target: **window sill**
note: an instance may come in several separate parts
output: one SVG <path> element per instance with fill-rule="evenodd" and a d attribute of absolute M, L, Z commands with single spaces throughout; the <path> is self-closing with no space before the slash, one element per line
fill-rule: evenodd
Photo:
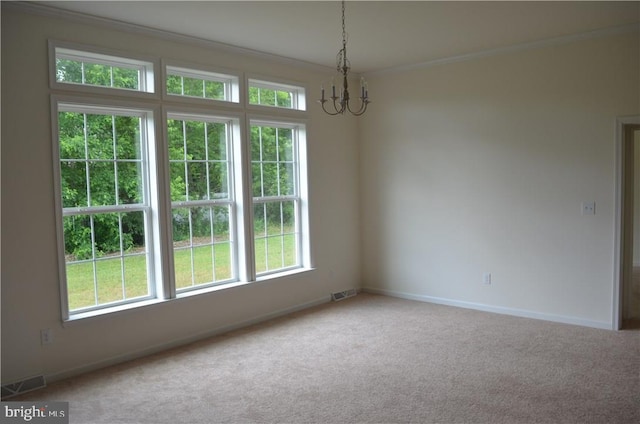
<path fill-rule="evenodd" d="M 306 273 L 311 271 L 315 271 L 315 268 L 309 267 L 305 267 L 301 268 L 296 268 L 288 270 L 282 272 L 278 272 L 257 277 L 255 282 L 261 282 L 280 278 L 287 277 L 294 275 Z"/>
<path fill-rule="evenodd" d="M 226 290 L 234 288 L 281 278 L 286 278 L 290 276 L 302 274 L 315 270 L 315 268 L 297 268 L 258 277 L 255 281 L 239 281 L 207 287 L 200 289 L 196 289 L 179 293 L 176 299 L 183 299 L 203 294 Z"/>
<path fill-rule="evenodd" d="M 87 321 L 95 318 L 117 314 L 124 314 L 132 311 L 166 302 L 168 299 L 150 299 L 137 302 L 134 302 L 102 309 L 69 315 L 69 318 L 63 321 L 63 326 L 74 325 L 75 323 Z"/>
<path fill-rule="evenodd" d="M 254 281 L 237 281 L 219 285 L 189 291 L 178 294 L 177 298 L 167 299 L 152 299 L 136 302 L 70 315 L 68 319 L 63 321 L 63 326 L 75 325 L 81 322 L 87 322 L 97 318 L 130 313 L 145 308 L 173 301 L 190 298 L 196 296 L 226 290 L 257 283 L 276 280 L 315 271 L 315 268 L 297 268 L 291 270 L 265 275 L 258 278 Z"/>

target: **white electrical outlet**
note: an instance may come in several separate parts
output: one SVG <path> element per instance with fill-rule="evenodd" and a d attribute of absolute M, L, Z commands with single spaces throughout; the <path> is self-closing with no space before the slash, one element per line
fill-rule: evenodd
<path fill-rule="evenodd" d="M 582 214 L 583 215 L 595 215 L 595 202 L 582 202 L 581 208 Z"/>
<path fill-rule="evenodd" d="M 484 273 L 483 274 L 483 278 L 482 280 L 484 285 L 490 285 L 491 283 L 491 273 L 487 272 L 486 272 Z"/>
<path fill-rule="evenodd" d="M 53 343 L 53 334 L 51 330 L 52 329 L 42 329 L 41 332 L 41 344 L 44 345 L 48 345 Z"/>

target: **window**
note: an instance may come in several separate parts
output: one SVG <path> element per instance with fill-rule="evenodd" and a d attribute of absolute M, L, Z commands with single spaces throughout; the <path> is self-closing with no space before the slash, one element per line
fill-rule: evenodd
<path fill-rule="evenodd" d="M 62 298 L 64 319 L 76 319 L 200 293 L 310 267 L 305 160 L 305 121 L 262 112 L 258 120 L 239 107 L 215 109 L 224 102 L 237 102 L 241 88 L 237 76 L 167 65 L 161 93 L 131 97 L 131 91 L 146 91 L 156 83 L 153 62 L 51 46 L 53 54 L 52 99 L 56 145 L 55 149 Z M 261 81 L 258 88 L 258 98 L 279 97 L 272 106 L 298 108 L 304 104 L 304 89 Z M 205 105 L 200 101 L 218 101 Z"/>
<path fill-rule="evenodd" d="M 234 76 L 171 66 L 167 66 L 166 90 L 168 95 L 181 96 L 203 99 L 224 101 L 231 102 L 238 102 L 238 78 Z"/>
<path fill-rule="evenodd" d="M 55 47 L 55 81 L 59 83 L 91 86 L 138 91 L 153 93 L 153 64 L 149 62 L 93 53 L 85 52 L 59 47 Z"/>
<path fill-rule="evenodd" d="M 249 104 L 254 105 L 269 106 L 287 109 L 302 110 L 306 110 L 305 95 L 305 90 L 301 87 L 253 79 L 249 79 Z"/>
<path fill-rule="evenodd" d="M 230 121 L 219 121 L 214 118 L 170 115 L 167 122 L 171 196 L 175 277 L 176 289 L 182 291 L 208 284 L 214 284 L 233 280 L 236 274 L 233 260 L 235 247 L 232 228 L 233 216 L 233 200 L 230 176 L 233 172 L 230 156 L 231 125 L 237 125 Z"/>
<path fill-rule="evenodd" d="M 69 310 L 90 310 L 102 305 L 115 304 L 153 296 L 154 292 L 149 279 L 153 260 L 147 247 L 151 239 L 146 230 L 150 225 L 150 208 L 148 188 L 148 165 L 146 149 L 148 142 L 148 112 L 60 103 L 58 107 L 58 127 L 59 159 L 66 272 Z"/>
<path fill-rule="evenodd" d="M 251 125 L 251 148 L 254 233 L 256 271 L 259 275 L 300 265 L 299 232 L 299 220 L 300 200 L 298 186 L 298 163 L 297 159 L 298 127 L 279 124 L 253 121 Z"/>

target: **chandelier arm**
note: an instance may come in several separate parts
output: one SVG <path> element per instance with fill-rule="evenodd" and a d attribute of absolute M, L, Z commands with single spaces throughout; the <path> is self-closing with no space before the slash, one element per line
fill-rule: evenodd
<path fill-rule="evenodd" d="M 331 112 L 326 109 L 325 104 L 327 101 L 326 100 L 322 101 L 319 101 L 324 112 L 331 116 L 335 116 L 344 112 L 340 110 L 336 107 L 335 100 L 333 101 L 334 105 L 335 112 Z"/>
<path fill-rule="evenodd" d="M 350 106 L 347 102 L 347 108 L 351 114 L 355 116 L 359 116 L 363 114 L 366 110 L 368 105 L 368 102 L 364 101 L 362 101 L 360 105 L 360 108 L 356 111 L 355 112 L 351 110 Z"/>
<path fill-rule="evenodd" d="M 326 113 L 331 116 L 335 116 L 340 114 L 342 113 L 338 111 L 334 112 L 327 111 L 324 107 L 323 105 L 323 109 L 325 112 Z"/>

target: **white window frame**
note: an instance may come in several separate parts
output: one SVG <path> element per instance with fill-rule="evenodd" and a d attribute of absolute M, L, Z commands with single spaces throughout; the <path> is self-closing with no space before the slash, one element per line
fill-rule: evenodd
<path fill-rule="evenodd" d="M 236 146 L 240 143 L 240 116 L 229 114 L 213 114 L 202 111 L 193 111 L 187 112 L 185 108 L 179 109 L 171 108 L 164 111 L 163 129 L 166 133 L 169 127 L 165 124 L 171 119 L 203 121 L 209 123 L 223 123 L 227 125 L 227 138 L 228 184 L 229 194 L 227 199 L 171 201 L 170 211 L 180 207 L 188 208 L 200 206 L 228 206 L 230 210 L 229 215 L 229 229 L 232 276 L 228 279 L 195 285 L 184 288 L 177 288 L 175 282 L 175 269 L 171 276 L 172 285 L 175 289 L 176 297 L 184 296 L 205 289 L 237 282 L 239 278 L 239 267 L 238 254 L 239 246 L 244 246 L 237 234 L 237 224 L 240 219 L 237 215 L 236 178 L 240 164 L 235 157 Z M 176 255 L 172 244 L 171 255 Z M 166 183 L 170 186 L 170 175 Z M 164 136 L 168 146 L 168 136 Z M 169 166 L 171 161 L 167 159 Z M 172 222 L 167 223 L 171 226 Z"/>
<path fill-rule="evenodd" d="M 63 320 L 67 320 L 91 316 L 105 312 L 127 309 L 133 305 L 149 304 L 163 297 L 164 293 L 163 274 L 161 259 L 161 245 L 156 242 L 158 235 L 156 217 L 153 211 L 158 209 L 158 196 L 152 187 L 157 187 L 155 161 L 156 153 L 156 117 L 160 111 L 145 104 L 108 100 L 100 102 L 81 97 L 58 96 L 54 95 L 51 102 L 53 137 L 53 148 L 56 214 L 58 228 L 60 288 Z M 143 203 L 131 205 L 115 205 L 63 208 L 61 191 L 60 148 L 58 114 L 63 111 L 83 113 L 141 117 L 143 123 L 141 137 L 143 167 L 142 174 L 142 185 Z M 69 310 L 63 223 L 63 218 L 70 215 L 122 212 L 133 212 L 140 211 L 145 212 L 145 248 L 148 295 L 144 296 L 80 308 L 73 311 Z"/>
<path fill-rule="evenodd" d="M 246 102 L 248 108 L 265 108 L 284 111 L 305 112 L 307 108 L 306 105 L 306 90 L 305 85 L 286 82 L 278 79 L 261 76 L 254 76 L 248 75 L 246 84 L 247 88 L 246 93 Z M 286 91 L 292 93 L 292 107 L 287 107 L 250 103 L 249 92 L 252 87 L 278 91 Z"/>
<path fill-rule="evenodd" d="M 163 62 L 163 74 L 162 78 L 163 96 L 176 101 L 217 103 L 224 105 L 234 105 L 239 106 L 240 98 L 240 78 L 236 72 L 230 70 L 218 69 L 206 69 L 202 66 L 173 62 Z M 212 99 L 201 97 L 168 93 L 166 81 L 170 74 L 188 78 L 201 79 L 205 81 L 219 82 L 224 84 L 225 88 L 225 99 Z"/>
<path fill-rule="evenodd" d="M 75 90 L 88 93 L 105 94 L 112 93 L 116 95 L 139 97 L 157 97 L 157 89 L 159 61 L 154 59 L 139 57 L 135 58 L 125 53 L 78 44 L 53 41 L 49 41 L 50 86 L 55 89 L 64 90 Z M 132 89 L 68 82 L 57 81 L 57 58 L 80 61 L 89 60 L 93 63 L 118 67 L 135 68 L 139 73 L 139 89 Z"/>
<path fill-rule="evenodd" d="M 294 184 L 296 188 L 296 193 L 292 195 L 253 197 L 251 192 L 251 208 L 252 214 L 255 205 L 273 202 L 286 201 L 295 201 L 295 224 L 297 265 L 259 272 L 255 271 L 255 251 L 253 260 L 255 277 L 258 281 L 267 279 L 271 276 L 312 267 L 311 261 L 309 237 L 309 212 L 307 174 L 307 121 L 285 118 L 278 118 L 262 115 L 253 115 L 248 118 L 247 127 L 248 134 L 250 134 L 252 126 L 263 126 L 289 129 L 293 130 L 294 153 L 295 159 Z M 255 240 L 255 235 L 252 230 L 252 247 Z M 252 140 L 248 139 L 246 143 L 250 146 Z M 251 162 L 251 154 L 250 149 L 248 161 Z M 253 226 L 253 215 L 251 221 Z M 249 172 L 253 168 L 249 167 Z"/>

